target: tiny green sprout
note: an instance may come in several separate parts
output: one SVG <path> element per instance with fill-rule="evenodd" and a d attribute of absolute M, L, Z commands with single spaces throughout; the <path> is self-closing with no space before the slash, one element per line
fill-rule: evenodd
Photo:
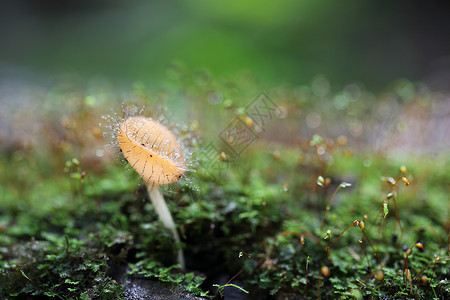
<path fill-rule="evenodd" d="M 343 182 L 340 184 L 341 189 L 342 188 L 350 187 L 351 185 L 351 183 Z"/>
<path fill-rule="evenodd" d="M 325 180 L 324 179 L 322 176 L 318 176 L 317 181 L 317 185 L 321 187 L 325 186 L 324 185 Z"/>
<path fill-rule="evenodd" d="M 19 269 L 19 270 L 23 277 L 27 279 L 29 281 L 34 285 L 39 288 L 41 288 L 39 284 L 38 284 L 29 277 L 27 276 L 23 270 Z"/>
<path fill-rule="evenodd" d="M 406 166 L 402 165 L 400 168 L 400 172 L 404 174 L 408 173 L 407 172 L 407 170 Z"/>
<path fill-rule="evenodd" d="M 331 238 L 331 230 L 327 230 L 326 235 L 324 238 L 326 240 Z"/>
<path fill-rule="evenodd" d="M 365 223 L 361 220 L 359 223 L 359 228 L 360 226 L 361 230 L 364 230 L 365 228 Z"/>
<path fill-rule="evenodd" d="M 80 165 L 80 161 L 76 158 L 72 158 L 72 159 L 65 162 L 64 172 L 69 174 L 70 178 L 83 182 L 84 179 L 86 175 L 86 171 L 82 171 Z"/>
<path fill-rule="evenodd" d="M 91 107 L 95 106 L 96 102 L 97 104 L 97 99 L 93 96 L 86 96 L 83 101 L 83 103 L 87 106 Z"/>
<path fill-rule="evenodd" d="M 236 114 L 239 116 L 244 116 L 245 114 L 245 109 L 247 108 L 243 107 L 238 107 L 236 110 Z"/>
<path fill-rule="evenodd" d="M 227 99 L 223 101 L 223 106 L 227 109 L 233 108 L 232 107 L 234 104 L 232 99 Z"/>
<path fill-rule="evenodd" d="M 310 260 L 310 256 L 311 255 L 307 254 L 306 265 L 305 272 L 306 270 L 306 285 L 308 285 L 308 272 L 309 270 L 308 269 Z"/>
<path fill-rule="evenodd" d="M 320 135 L 314 134 L 310 141 L 310 146 L 313 147 L 321 143 L 323 143 L 324 140 Z"/>
<path fill-rule="evenodd" d="M 243 251 L 242 250 L 239 254 L 239 258 L 244 255 L 245 255 L 250 259 L 251 259 L 256 262 L 259 268 L 262 268 L 262 266 L 260 262 L 251 255 Z"/>
<path fill-rule="evenodd" d="M 214 287 L 217 287 L 217 293 L 222 294 L 223 294 L 224 288 L 227 287 L 233 287 L 238 289 L 247 294 L 249 293 L 248 291 L 241 287 L 237 285 L 229 283 L 223 285 L 213 284 Z"/>
<path fill-rule="evenodd" d="M 384 218 L 386 218 L 386 216 L 387 216 L 389 212 L 388 203 L 386 200 L 384 200 L 383 205 Z"/>
<path fill-rule="evenodd" d="M 324 216 L 322 221 L 321 230 L 322 231 L 325 224 L 328 211 L 330 210 L 331 204 L 338 191 L 342 188 L 345 188 L 351 186 L 351 184 L 346 182 L 342 182 L 335 190 L 328 202 L 326 207 L 325 210 Z M 330 184 L 331 180 L 328 178 L 324 180 L 322 176 L 319 176 L 317 180 L 317 184 L 320 186 L 323 186 L 325 182 L 325 186 L 327 186 Z"/>
<path fill-rule="evenodd" d="M 396 183 L 395 179 L 391 177 L 386 177 L 382 176 L 381 179 L 383 181 L 392 184 L 390 185 L 395 185 Z"/>
<path fill-rule="evenodd" d="M 84 174 L 86 173 L 82 172 L 74 172 L 70 174 L 70 178 L 78 180 L 83 181 L 84 177 Z"/>
<path fill-rule="evenodd" d="M 79 160 L 76 158 L 72 158 L 72 163 L 77 166 L 80 164 Z"/>
<path fill-rule="evenodd" d="M 220 157 L 221 161 L 228 161 L 228 157 L 225 152 L 221 152 Z"/>

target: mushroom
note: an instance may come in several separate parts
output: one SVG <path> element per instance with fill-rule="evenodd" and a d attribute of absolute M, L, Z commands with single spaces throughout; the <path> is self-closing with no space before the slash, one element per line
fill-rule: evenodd
<path fill-rule="evenodd" d="M 180 243 L 180 238 L 176 229 L 173 219 L 160 190 L 160 185 L 166 185 L 178 181 L 182 176 L 186 170 L 184 157 L 181 148 L 172 132 L 167 128 L 153 119 L 140 116 L 130 116 L 121 123 L 117 137 L 119 146 L 125 158 L 146 183 L 148 194 L 157 214 L 165 227 L 170 230 L 176 243 Z M 184 255 L 180 248 L 178 251 L 178 262 L 183 270 L 185 269 Z"/>

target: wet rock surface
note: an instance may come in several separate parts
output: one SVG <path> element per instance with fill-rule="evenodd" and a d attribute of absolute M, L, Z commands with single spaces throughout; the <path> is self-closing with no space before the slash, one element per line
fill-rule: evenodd
<path fill-rule="evenodd" d="M 187 293 L 180 288 L 172 284 L 146 278 L 136 278 L 130 277 L 125 282 L 125 289 L 122 295 L 125 299 L 130 300 L 176 300 L 181 299 L 196 300 L 200 300 L 205 299 Z"/>

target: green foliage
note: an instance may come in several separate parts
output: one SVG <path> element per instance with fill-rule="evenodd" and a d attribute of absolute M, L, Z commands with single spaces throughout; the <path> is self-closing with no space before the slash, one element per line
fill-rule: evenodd
<path fill-rule="evenodd" d="M 437 211 L 443 202 L 434 200 L 423 203 L 415 201 L 407 189 L 421 189 L 413 185 L 397 188 L 394 194 L 403 230 L 402 237 L 395 217 L 391 188 L 379 180 L 379 174 L 362 174 L 365 169 L 354 169 L 356 178 L 362 178 L 352 183 L 350 189 L 342 189 L 333 196 L 337 188 L 350 187 L 345 181 L 339 180 L 340 166 L 321 168 L 320 173 L 324 175 L 318 190 L 304 189 L 304 181 L 290 181 L 287 192 L 281 186 L 297 167 L 283 163 L 300 152 L 292 148 L 281 152 L 281 159 L 274 164 L 267 164 L 267 150 L 255 151 L 242 163 L 241 168 L 231 170 L 218 182 L 204 182 L 200 192 L 189 192 L 189 187 L 174 187 L 168 195 L 169 204 L 184 237 L 185 254 L 194 262 L 189 268 L 207 272 L 211 266 L 228 265 L 229 271 L 236 272 L 242 267 L 243 271 L 240 276 L 245 285 L 238 287 L 249 292 L 249 296 L 263 290 L 266 294 L 275 295 L 284 291 L 315 297 L 318 289 L 323 297 L 341 297 L 343 299 L 392 296 L 425 298 L 429 290 L 437 297 L 449 294 L 448 260 L 444 259 L 433 263 L 437 257 L 444 258 L 449 255 L 446 252 L 445 232 L 441 226 L 442 214 L 430 215 L 417 214 L 418 211 Z M 77 201 L 78 205 L 67 205 L 57 210 L 23 213 L 15 217 L 4 215 L 0 220 L 5 232 L 2 238 L 2 252 L 8 260 L 2 262 L 0 286 L 2 286 L 2 297 L 23 297 L 25 295 L 41 295 L 66 299 L 79 296 L 86 299 L 118 299 L 125 286 L 110 276 L 111 270 L 121 265 L 129 267 L 128 276 L 143 276 L 180 286 L 184 291 L 206 297 L 205 277 L 190 272 L 182 273 L 175 264 L 176 250 L 170 232 L 164 230 L 143 193 L 129 193 L 129 182 L 135 181 L 133 176 L 123 176 L 121 186 L 111 187 L 104 179 L 90 179 L 95 184 L 95 194 L 91 188 L 82 195 L 75 191 L 70 201 Z M 436 182 L 447 178 L 443 172 L 433 173 L 428 180 L 426 173 L 419 175 L 423 183 L 430 186 L 430 193 L 441 199 L 440 187 Z M 423 250 L 414 248 L 408 257 L 408 267 L 412 275 L 413 285 L 403 278 L 406 251 L 398 246 L 408 245 L 408 249 L 420 239 L 425 246 Z M 373 244 L 372 250 L 360 228 L 352 226 L 340 235 L 355 219 L 362 219 L 361 214 L 368 214 L 364 231 Z M 336 198 L 330 203 L 330 210 L 323 230 L 320 230 L 324 208 L 332 196 Z M 274 172 L 287 175 L 268 185 L 264 179 Z M 360 158 L 343 156 L 336 160 L 351 165 Z M 383 198 L 390 199 L 390 214 L 384 214 Z M 375 201 L 363 197 L 369 188 L 374 190 L 368 194 L 379 195 Z M 252 251 L 252 259 L 236 255 L 242 251 Z M 330 277 L 325 277 L 321 272 L 323 266 L 329 266 Z M 372 163 L 388 169 L 384 162 Z M 380 281 L 376 272 L 382 271 L 383 277 Z M 382 261 L 382 265 L 377 260 L 374 249 Z M 80 180 L 69 175 L 68 180 Z M 309 179 L 315 184 L 317 176 Z M 422 276 L 426 276 L 426 283 L 422 283 Z M 330 182 L 325 178 L 338 178 Z M 224 285 L 217 286 L 221 292 Z M 364 241 L 365 250 L 359 240 Z M 252 166 L 260 166 L 257 171 Z"/>
<path fill-rule="evenodd" d="M 229 157 L 229 168 L 213 178 L 208 170 L 200 168 L 192 178 L 194 184 L 184 183 L 165 188 L 164 193 L 183 242 L 174 245 L 171 233 L 163 227 L 156 215 L 138 175 L 127 171 L 125 167 L 107 160 L 106 166 L 88 156 L 76 158 L 59 148 L 43 155 L 19 150 L 10 155 L 0 155 L 0 192 L 3 196 L 0 218 L 0 251 L 3 256 L 0 265 L 0 298 L 17 299 L 41 296 L 65 299 L 119 299 L 125 289 L 127 278 L 142 277 L 167 283 L 189 293 L 204 297 L 212 293 L 226 293 L 229 286 L 248 294 L 248 298 L 280 297 L 291 294 L 312 298 L 344 299 L 385 298 L 445 298 L 450 296 L 448 238 L 448 205 L 449 159 L 445 156 L 424 160 L 413 157 L 392 158 L 376 153 L 352 152 L 352 147 L 321 135 L 312 135 L 311 139 L 289 145 L 269 143 L 262 137 L 238 157 Z M 182 273 L 176 263 L 176 255 L 179 248 L 185 251 L 188 272 Z M 238 105 L 229 99 L 218 105 L 229 114 L 242 113 Z M 360 100 L 348 107 L 351 117 L 365 112 Z M 308 110 L 308 100 L 294 98 L 293 107 Z M 223 281 L 223 276 L 230 280 L 237 273 L 240 283 Z M 80 118 L 92 110 L 84 108 L 75 114 Z M 193 95 L 202 95 L 207 92 L 198 87 Z M 74 146 L 81 141 L 68 138 Z M 80 127 L 83 139 L 86 128 Z M 87 152 L 87 145 L 78 145 Z"/>
<path fill-rule="evenodd" d="M 49 239 L 45 241 L 33 241 L 14 248 L 19 254 L 11 266 L 2 269 L 2 275 L 0 281 L 2 288 L 0 296 L 4 298 L 11 296 L 22 297 L 27 294 L 35 296 L 42 295 L 64 299 L 71 299 L 83 294 L 90 299 L 119 299 L 124 286 L 108 276 L 108 257 L 91 247 L 87 247 L 87 243 L 74 239 L 63 238 L 61 242 L 55 234 L 43 234 Z"/>
<path fill-rule="evenodd" d="M 159 263 L 151 259 L 147 258 L 142 260 L 135 264 L 129 264 L 130 270 L 128 273 L 130 275 L 136 274 L 145 276 L 146 277 L 152 277 L 162 281 L 174 284 L 178 286 L 182 286 L 187 292 L 200 296 L 205 297 L 208 295 L 208 292 L 204 292 L 200 287 L 203 282 L 205 278 L 198 276 L 191 272 L 187 273 L 173 272 L 180 267 L 177 265 L 173 265 L 169 267 L 164 267 Z"/>

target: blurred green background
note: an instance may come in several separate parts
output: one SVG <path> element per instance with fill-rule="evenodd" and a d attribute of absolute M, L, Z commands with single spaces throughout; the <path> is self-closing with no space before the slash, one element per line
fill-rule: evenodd
<path fill-rule="evenodd" d="M 217 77 L 232 76 L 243 70 L 248 70 L 257 75 L 262 83 L 273 84 L 289 82 L 295 85 L 309 83 L 314 75 L 323 74 L 334 84 L 341 86 L 350 81 L 362 82 L 371 91 L 378 91 L 397 78 L 402 77 L 412 80 L 423 80 L 440 88 L 447 88 L 449 75 L 450 35 L 449 1 L 373 1 L 363 0 L 335 1 L 299 1 L 293 0 L 271 1 L 208 1 L 204 0 L 184 1 L 64 0 L 24 1 L 4 1 L 0 13 L 0 32 L 2 39 L 0 50 L 0 62 L 2 77 L 33 72 L 40 74 L 72 73 L 85 77 L 104 76 L 128 82 L 138 80 L 157 84 L 166 77 L 167 66 L 175 60 L 191 71 L 204 67 Z"/>

